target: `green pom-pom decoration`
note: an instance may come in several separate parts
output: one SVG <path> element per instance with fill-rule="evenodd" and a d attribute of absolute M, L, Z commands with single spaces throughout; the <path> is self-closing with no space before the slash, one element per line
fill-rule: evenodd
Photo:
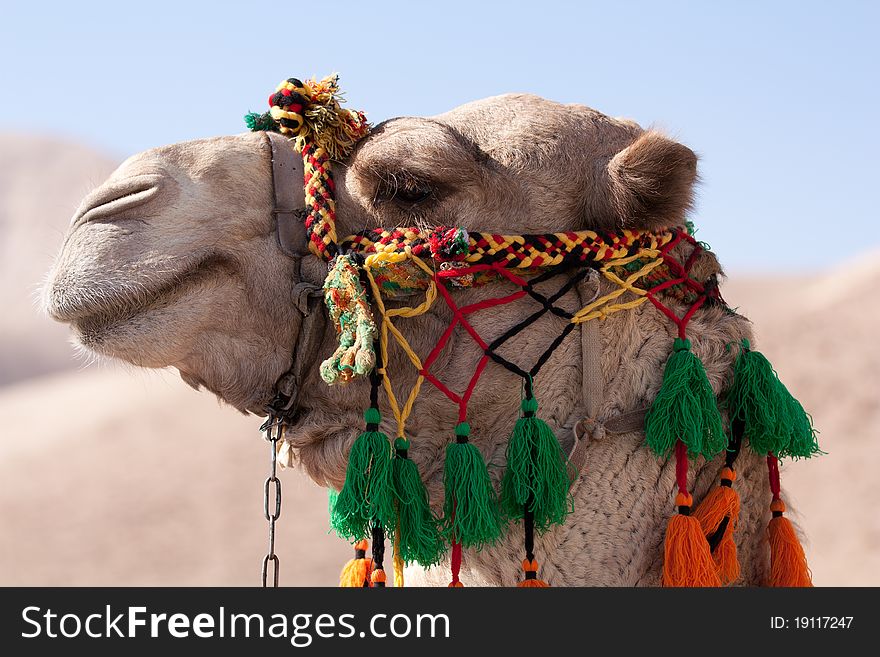
<path fill-rule="evenodd" d="M 399 516 L 398 533 L 400 556 L 407 563 L 416 562 L 425 567 L 438 565 L 445 551 L 445 545 L 439 530 L 437 520 L 430 508 L 427 492 L 414 462 L 399 452 L 408 450 L 409 441 L 399 438 L 395 442 L 396 454 L 392 461 L 393 482 Z"/>
<path fill-rule="evenodd" d="M 248 128 L 252 131 L 279 131 L 278 123 L 272 118 L 270 113 L 268 112 L 262 114 L 251 112 L 244 116 L 244 120 Z"/>
<path fill-rule="evenodd" d="M 461 442 L 457 440 L 446 446 L 444 476 L 445 500 L 441 533 L 448 542 L 458 542 L 464 547 L 480 548 L 497 540 L 501 533 L 501 518 L 496 496 L 483 457 L 478 448 L 468 441 Z M 469 425 L 461 422 L 456 428 L 456 436 L 466 438 L 469 433 Z"/>
<path fill-rule="evenodd" d="M 645 424 L 646 444 L 659 456 L 669 456 L 679 439 L 684 443 L 691 458 L 702 455 L 709 460 L 725 449 L 727 440 L 717 402 L 702 363 L 690 349 L 690 340 L 676 337 L 672 353 L 666 363 L 661 387 L 646 416 Z"/>
<path fill-rule="evenodd" d="M 759 352 L 751 350 L 749 341 L 743 338 L 740 353 L 735 360 L 733 381 L 725 396 L 725 403 L 731 422 L 737 420 L 743 423 L 744 435 L 748 438 L 751 449 L 761 455 L 773 454 L 779 457 L 808 457 L 820 452 L 811 420 L 799 402 L 790 394 L 765 356 Z"/>
<path fill-rule="evenodd" d="M 567 514 L 574 509 L 569 493 L 572 477 L 567 464 L 567 460 L 555 435 L 547 423 L 535 416 L 538 406 L 537 401 L 532 398 L 523 400 L 522 405 L 523 416 L 518 419 L 508 442 L 506 453 L 507 464 L 501 487 L 501 501 L 502 509 L 508 518 L 522 518 L 526 504 L 533 514 L 534 528 L 540 532 L 546 531 L 552 524 L 562 524 Z"/>
<path fill-rule="evenodd" d="M 382 418 L 377 408 L 370 408 L 364 413 L 368 427 L 353 443 L 349 456 L 344 485 L 337 498 L 332 512 L 331 525 L 339 536 L 353 541 L 369 537 L 374 524 L 378 523 L 389 533 L 393 531 L 396 521 L 392 475 L 391 443 L 386 435 L 369 425 L 377 426 Z"/>

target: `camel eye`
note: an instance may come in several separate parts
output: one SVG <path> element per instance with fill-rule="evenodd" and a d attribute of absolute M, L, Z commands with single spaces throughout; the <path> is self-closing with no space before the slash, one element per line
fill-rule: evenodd
<path fill-rule="evenodd" d="M 412 206 L 425 202 L 433 196 L 434 192 L 433 188 L 423 181 L 408 179 L 410 180 L 391 179 L 382 181 L 379 186 L 376 193 L 376 200 L 384 202 L 392 201 L 404 205 Z"/>
<path fill-rule="evenodd" d="M 408 204 L 418 204 L 428 199 L 432 194 L 431 188 L 425 185 L 412 187 L 407 187 L 397 190 L 394 196 L 394 199 Z"/>

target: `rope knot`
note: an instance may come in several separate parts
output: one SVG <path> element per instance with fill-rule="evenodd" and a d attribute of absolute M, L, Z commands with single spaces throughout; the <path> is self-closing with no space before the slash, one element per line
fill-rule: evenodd
<path fill-rule="evenodd" d="M 685 338 L 676 338 L 674 341 L 673 350 L 677 352 L 682 351 L 689 351 L 691 348 L 691 343 L 689 339 Z"/>
<path fill-rule="evenodd" d="M 277 131 L 289 137 L 297 151 L 303 155 L 306 215 L 304 221 L 309 239 L 309 247 L 312 253 L 328 261 L 339 251 L 335 226 L 335 188 L 330 165 L 331 160 L 342 160 L 350 154 L 359 140 L 368 134 L 370 127 L 363 112 L 341 108 L 342 95 L 339 89 L 337 75 L 331 75 L 319 81 L 314 78 L 305 81 L 295 78 L 284 80 L 269 97 L 269 111 L 263 114 L 249 113 L 244 120 L 251 130 Z"/>
<path fill-rule="evenodd" d="M 444 226 L 438 226 L 429 233 L 427 241 L 432 255 L 435 259 L 442 261 L 459 261 L 464 259 L 469 251 L 469 234 L 464 228 L 451 228 Z"/>
<path fill-rule="evenodd" d="M 357 142 L 367 134 L 370 127 L 363 112 L 341 108 L 343 100 L 338 83 L 338 75 L 331 75 L 319 81 L 314 78 L 304 82 L 296 78 L 290 78 L 280 83 L 275 92 L 269 97 L 270 116 L 278 122 L 280 132 L 296 139 L 295 145 L 300 152 L 308 141 L 322 149 L 333 159 L 342 159 L 349 154 Z"/>

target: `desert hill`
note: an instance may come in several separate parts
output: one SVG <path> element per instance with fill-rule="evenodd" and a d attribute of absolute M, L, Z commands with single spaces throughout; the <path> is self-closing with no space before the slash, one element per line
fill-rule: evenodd
<path fill-rule="evenodd" d="M 103 181 L 116 166 L 113 159 L 81 145 L 47 137 L 0 133 L 0 281 L 0 305 L 4 310 L 0 317 L 0 385 L 32 376 L 75 366 L 76 362 L 66 341 L 66 329 L 40 317 L 37 305 L 37 291 L 60 245 L 67 224 L 82 197 L 93 187 Z"/>

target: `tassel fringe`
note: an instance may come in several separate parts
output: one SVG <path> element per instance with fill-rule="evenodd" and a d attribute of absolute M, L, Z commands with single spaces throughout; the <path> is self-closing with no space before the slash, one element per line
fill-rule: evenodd
<path fill-rule="evenodd" d="M 775 499 L 770 506 L 773 514 L 768 527 L 768 533 L 771 555 L 771 568 L 769 586 L 774 587 L 812 587 L 811 573 L 809 569 L 804 551 L 790 520 L 784 516 L 785 506 L 781 499 Z"/>
<path fill-rule="evenodd" d="M 356 439 L 350 451 L 344 486 L 334 505 L 331 525 L 338 535 L 349 540 L 359 540 L 369 536 L 373 523 L 378 522 L 385 528 L 393 529 L 395 521 L 394 495 L 392 485 L 391 446 L 388 436 L 377 430 L 381 417 L 377 408 L 370 408 L 364 413 L 368 429 Z"/>
<path fill-rule="evenodd" d="M 469 425 L 463 421 L 456 428 L 456 441 L 447 446 L 445 457 L 444 480 L 445 496 L 443 525 L 440 531 L 449 543 L 458 542 L 464 547 L 480 548 L 496 541 L 501 534 L 501 520 L 496 496 L 483 457 L 478 448 L 468 441 Z"/>
<path fill-rule="evenodd" d="M 439 531 L 437 520 L 430 508 L 427 493 L 415 463 L 409 459 L 407 453 L 409 441 L 398 437 L 395 442 L 395 456 L 392 461 L 394 491 L 399 517 L 396 534 L 395 553 L 406 563 L 416 562 L 425 567 L 437 565 L 441 561 L 445 546 Z"/>
<path fill-rule="evenodd" d="M 680 511 L 670 519 L 667 529 L 664 546 L 664 561 L 662 582 L 664 587 L 711 587 L 720 586 L 721 582 L 705 536 L 699 521 L 688 513 L 692 502 L 691 496 L 679 493 L 676 499 L 676 504 Z"/>
<path fill-rule="evenodd" d="M 694 511 L 694 516 L 700 524 L 703 533 L 709 542 L 712 556 L 716 566 L 721 584 L 726 585 L 734 582 L 739 578 L 740 572 L 736 546 L 733 536 L 737 525 L 740 509 L 740 499 L 738 493 L 730 486 L 735 479 L 735 471 L 726 467 L 721 472 L 721 485 L 711 490 Z"/>
<path fill-rule="evenodd" d="M 666 456 L 673 450 L 680 439 L 686 446 L 690 457 L 702 455 L 709 460 L 726 448 L 727 441 L 715 396 L 707 377 L 703 363 L 690 350 L 691 342 L 683 338 L 676 338 L 672 353 L 666 363 L 661 387 L 646 416 L 645 427 L 647 445 L 660 456 Z"/>
<path fill-rule="evenodd" d="M 759 352 L 751 350 L 749 341 L 743 338 L 740 352 L 735 361 L 733 382 L 725 396 L 725 402 L 731 422 L 738 421 L 742 422 L 752 450 L 761 455 L 774 454 L 780 457 L 807 458 L 821 453 L 817 440 L 817 433 L 812 425 L 812 419 L 779 379 L 777 374 L 765 356 Z"/>
<path fill-rule="evenodd" d="M 371 581 L 372 567 L 373 562 L 371 558 L 366 558 L 366 551 L 369 545 L 367 540 L 361 540 L 355 543 L 355 557 L 347 562 L 343 568 L 340 575 L 340 587 L 350 588 L 370 587 L 372 585 Z"/>
<path fill-rule="evenodd" d="M 563 523 L 567 514 L 573 510 L 573 505 L 569 492 L 571 477 L 565 456 L 555 435 L 547 423 L 534 416 L 539 406 L 535 398 L 527 398 L 522 401 L 523 416 L 517 421 L 507 445 L 506 456 L 507 464 L 501 487 L 501 506 L 508 518 L 522 518 L 524 505 L 528 503 L 529 509 L 533 514 L 535 528 L 540 532 L 546 531 L 551 525 Z"/>

